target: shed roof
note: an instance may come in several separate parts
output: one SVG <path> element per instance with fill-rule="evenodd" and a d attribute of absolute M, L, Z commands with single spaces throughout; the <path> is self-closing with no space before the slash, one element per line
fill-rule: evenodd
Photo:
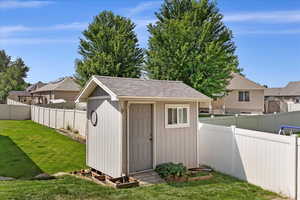
<path fill-rule="evenodd" d="M 227 88 L 229 90 L 262 90 L 266 88 L 260 85 L 261 84 L 256 83 L 237 73 L 233 73 L 232 75 L 233 77 L 229 84 Z"/>
<path fill-rule="evenodd" d="M 55 82 L 52 82 L 32 92 L 33 93 L 48 91 L 80 91 L 80 87 L 71 77 L 67 77 Z"/>
<path fill-rule="evenodd" d="M 92 82 L 96 83 L 112 96 L 114 96 L 116 99 L 121 98 L 153 98 L 157 99 L 161 98 L 168 99 L 175 99 L 182 100 L 180 99 L 193 100 L 203 100 L 210 101 L 210 98 L 187 85 L 180 81 L 158 80 L 149 80 L 134 78 L 106 77 L 108 76 L 93 76 L 85 87 L 80 94 L 77 101 L 82 101 L 88 97 L 96 86 L 92 86 Z"/>

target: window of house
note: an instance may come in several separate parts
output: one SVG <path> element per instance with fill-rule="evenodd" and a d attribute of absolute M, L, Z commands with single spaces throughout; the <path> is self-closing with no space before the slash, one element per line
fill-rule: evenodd
<path fill-rule="evenodd" d="M 250 100 L 250 92 L 248 91 L 239 91 L 238 101 L 239 100 L 241 102 L 249 102 Z"/>
<path fill-rule="evenodd" d="M 165 109 L 165 122 L 166 128 L 174 128 L 189 127 L 189 111 L 190 109 L 188 104 L 180 105 L 182 104 L 166 104 Z"/>

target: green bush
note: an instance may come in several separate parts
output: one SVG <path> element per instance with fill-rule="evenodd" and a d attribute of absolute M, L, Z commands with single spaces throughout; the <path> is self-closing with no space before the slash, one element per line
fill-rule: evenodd
<path fill-rule="evenodd" d="M 185 176 L 187 172 L 187 168 L 181 163 L 177 164 L 171 163 L 165 163 L 157 166 L 155 170 L 162 178 L 166 178 L 170 176 L 176 176 L 178 177 Z"/>

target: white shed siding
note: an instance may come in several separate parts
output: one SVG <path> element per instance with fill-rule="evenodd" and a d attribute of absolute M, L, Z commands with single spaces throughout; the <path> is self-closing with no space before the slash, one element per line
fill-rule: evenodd
<path fill-rule="evenodd" d="M 121 176 L 122 161 L 121 154 L 121 135 L 120 124 L 121 117 L 120 119 L 119 103 L 114 101 L 104 100 L 89 100 L 88 105 L 88 109 L 87 113 L 88 117 L 88 125 L 87 156 L 87 165 L 90 167 L 109 175 L 113 177 L 117 177 Z M 97 112 L 98 118 L 98 122 L 95 127 L 91 124 L 90 117 L 93 110 Z"/>
<path fill-rule="evenodd" d="M 169 102 L 157 102 L 156 105 L 156 164 L 166 163 L 167 162 L 182 163 L 190 168 L 197 166 L 197 152 L 196 154 L 197 146 L 197 103 Z M 190 126 L 185 128 L 165 128 L 165 104 L 190 104 Z"/>

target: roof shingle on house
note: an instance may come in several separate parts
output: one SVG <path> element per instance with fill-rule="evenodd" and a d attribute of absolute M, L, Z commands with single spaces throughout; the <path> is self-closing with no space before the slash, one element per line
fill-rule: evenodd
<path fill-rule="evenodd" d="M 93 76 L 89 83 L 93 80 L 97 80 L 96 82 L 100 83 L 107 88 L 114 94 L 119 98 L 163 98 L 168 99 L 166 98 L 177 99 L 197 99 L 210 100 L 210 98 L 187 85 L 181 81 L 157 80 L 150 80 L 134 78 L 106 77 L 108 76 Z M 85 89 L 79 96 L 78 101 L 81 97 L 86 98 L 89 94 L 87 93 L 83 94 Z M 85 88 L 89 87 L 88 84 Z"/>
<path fill-rule="evenodd" d="M 25 91 L 30 92 L 32 92 L 46 85 L 46 84 L 40 81 L 27 87 Z"/>
<path fill-rule="evenodd" d="M 10 91 L 9 94 L 9 96 L 23 96 L 24 97 L 31 96 L 30 92 L 24 91 Z"/>
<path fill-rule="evenodd" d="M 43 92 L 48 91 L 80 91 L 80 87 L 79 84 L 76 83 L 74 79 L 70 77 L 67 77 L 55 82 L 51 82 L 40 88 L 32 92 L 33 93 Z"/>
<path fill-rule="evenodd" d="M 265 91 L 265 96 L 300 96 L 300 81 L 296 81 L 294 82 L 289 82 L 285 87 L 281 88 L 266 88 Z"/>

